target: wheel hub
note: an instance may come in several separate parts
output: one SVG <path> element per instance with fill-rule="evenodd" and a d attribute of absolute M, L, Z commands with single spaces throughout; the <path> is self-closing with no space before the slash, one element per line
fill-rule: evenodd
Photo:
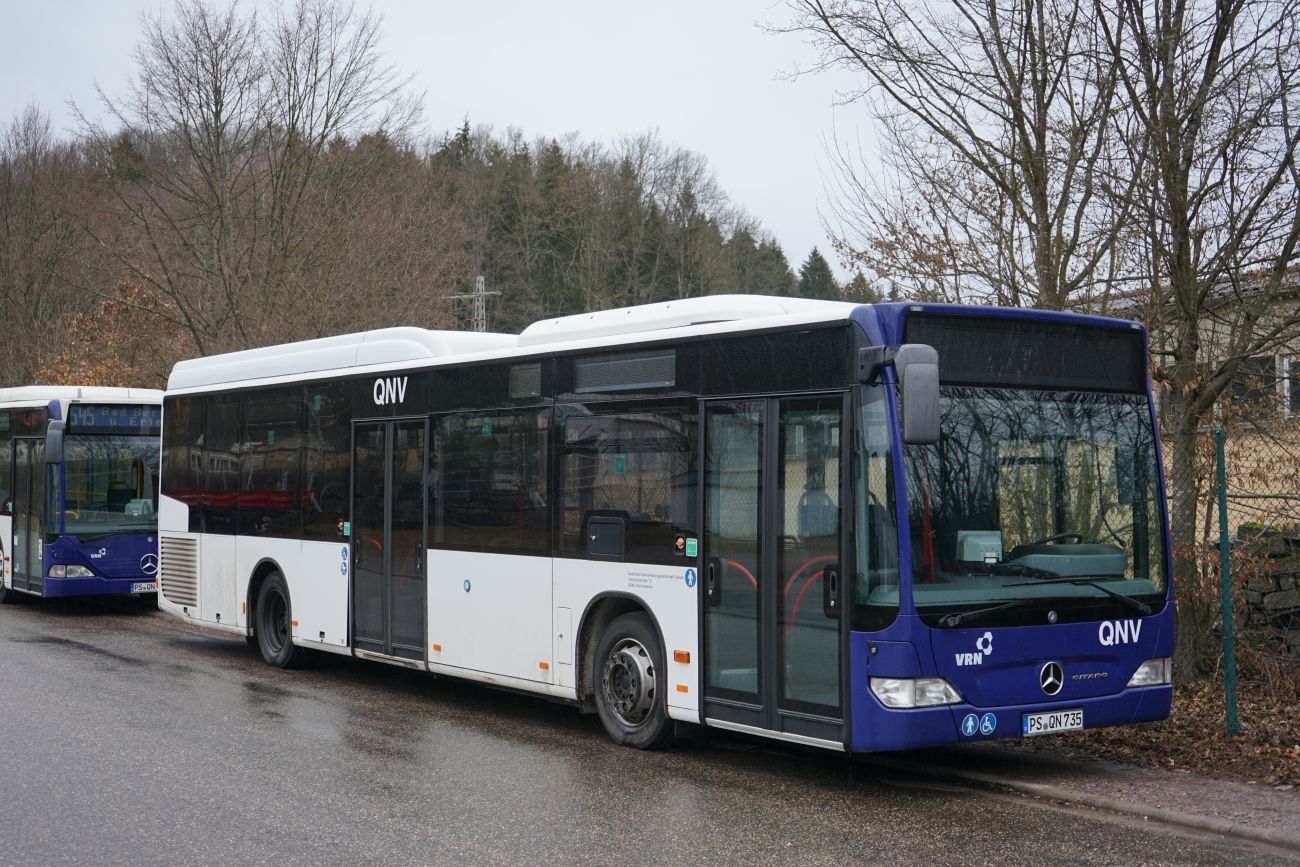
<path fill-rule="evenodd" d="M 602 678 L 602 688 L 608 705 L 621 722 L 631 727 L 639 726 L 649 715 L 654 704 L 655 692 L 655 673 L 651 658 L 645 647 L 635 639 L 624 638 L 612 648 L 605 662 Z"/>

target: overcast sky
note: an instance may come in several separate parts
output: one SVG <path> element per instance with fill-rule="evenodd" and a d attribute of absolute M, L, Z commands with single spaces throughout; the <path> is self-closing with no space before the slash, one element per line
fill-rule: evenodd
<path fill-rule="evenodd" d="M 434 135 L 457 128 L 463 122 L 519 127 L 529 139 L 576 132 L 585 139 L 609 142 L 621 136 L 657 129 L 666 142 L 705 154 L 731 198 L 755 216 L 780 242 L 795 270 L 815 245 L 836 265 L 820 216 L 830 213 L 821 175 L 825 142 L 870 134 L 860 107 L 833 107 L 837 93 L 856 83 L 847 73 L 819 74 L 791 80 L 784 74 L 814 57 L 798 35 L 764 33 L 755 23 L 784 21 L 789 13 L 782 4 L 766 0 L 660 0 L 651 3 L 500 0 L 491 4 L 379 0 L 373 6 L 384 16 L 385 51 L 394 67 L 414 75 L 416 87 L 425 92 L 425 122 Z M 96 108 L 95 82 L 112 95 L 124 93 L 143 10 L 169 10 L 173 4 L 156 0 L 0 0 L 5 39 L 0 56 L 0 118 L 7 122 L 33 100 L 51 114 L 58 129 L 72 130 L 69 98 L 85 108 Z"/>

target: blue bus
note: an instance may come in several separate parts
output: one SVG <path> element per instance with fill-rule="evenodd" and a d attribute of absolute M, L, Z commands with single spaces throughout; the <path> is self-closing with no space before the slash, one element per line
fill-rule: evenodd
<path fill-rule="evenodd" d="M 15 600 L 21 594 L 44 597 L 114 594 L 156 594 L 158 471 L 162 392 L 155 390 L 98 387 L 34 386 L 0 389 L 0 545 L 3 549 L 3 579 L 0 583 L 0 602 Z"/>
<path fill-rule="evenodd" d="M 702 725 L 848 752 L 901 749 L 1159 720 L 1170 712 L 1173 629 L 1171 565 L 1158 437 L 1147 375 L 1146 333 L 1137 322 L 1039 311 L 915 304 L 866 305 L 750 296 L 714 296 L 539 321 L 516 335 L 386 329 L 180 362 L 165 392 L 160 519 L 160 608 L 188 622 L 246 637 L 272 666 L 296 666 L 310 651 L 343 654 L 546 696 L 597 714 L 615 742 L 641 748 L 665 745 L 679 724 Z"/>

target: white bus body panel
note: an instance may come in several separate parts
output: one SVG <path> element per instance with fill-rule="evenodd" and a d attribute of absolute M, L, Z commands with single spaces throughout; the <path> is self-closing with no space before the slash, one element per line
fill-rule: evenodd
<path fill-rule="evenodd" d="M 323 543 L 304 543 L 297 540 L 249 537 L 237 538 L 237 574 L 241 577 L 234 589 L 235 598 L 242 602 L 246 600 L 251 576 L 263 562 L 270 561 L 282 574 L 289 589 L 291 604 L 291 633 L 294 638 L 319 642 L 321 631 L 343 639 L 346 626 L 346 613 L 343 629 L 327 629 L 322 611 L 338 600 L 327 594 L 341 597 L 346 607 L 346 585 L 327 588 L 319 582 L 327 555 L 321 548 L 331 547 Z M 241 604 L 240 625 L 248 626 L 248 613 Z M 334 546 L 334 570 L 337 575 L 338 546 Z"/>
<path fill-rule="evenodd" d="M 201 620 L 239 626 L 240 597 L 236 586 L 247 581 L 238 569 L 236 558 L 236 537 L 203 533 L 200 537 L 200 578 L 198 583 L 199 605 L 198 615 Z"/>
<path fill-rule="evenodd" d="M 554 654 L 552 636 L 552 562 L 549 558 L 439 550 L 428 551 L 428 625 L 429 661 L 444 671 L 457 668 L 533 682 L 531 689 L 543 691 L 542 684 L 552 684 Z"/>
<path fill-rule="evenodd" d="M 348 629 L 349 579 L 347 546 L 341 542 L 305 541 L 244 538 L 241 542 L 241 566 L 246 576 L 251 574 L 261 560 L 268 558 L 274 560 L 285 577 L 292 606 L 291 616 L 297 623 L 292 632 L 294 637 L 303 641 L 343 648 L 350 646 Z"/>
<path fill-rule="evenodd" d="M 636 599 L 649 611 L 661 630 L 667 667 L 665 682 L 667 690 L 667 707 L 670 718 L 693 722 L 699 722 L 698 685 L 698 580 L 687 583 L 687 570 L 698 570 L 693 564 L 684 561 L 681 566 L 653 565 L 562 558 L 554 560 L 556 607 L 571 609 L 577 621 L 585 614 L 592 600 L 605 593 L 615 593 Z M 674 662 L 674 651 L 685 651 L 690 654 L 690 663 Z M 576 635 L 568 634 L 564 640 L 570 644 L 568 659 L 577 658 L 573 645 Z M 687 692 L 679 691 L 678 684 L 686 686 Z M 571 634 L 580 625 L 575 622 Z"/>

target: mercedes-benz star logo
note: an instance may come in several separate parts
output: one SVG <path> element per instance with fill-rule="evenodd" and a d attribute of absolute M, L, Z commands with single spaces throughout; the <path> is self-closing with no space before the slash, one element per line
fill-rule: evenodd
<path fill-rule="evenodd" d="M 1044 693 L 1049 696 L 1054 696 L 1061 690 L 1063 683 L 1063 672 L 1061 666 L 1056 662 L 1049 662 L 1042 667 L 1040 674 L 1040 685 Z"/>
<path fill-rule="evenodd" d="M 146 553 L 140 560 L 140 568 L 143 574 L 148 575 L 153 575 L 157 573 L 159 564 L 157 555 L 152 553 Z"/>

